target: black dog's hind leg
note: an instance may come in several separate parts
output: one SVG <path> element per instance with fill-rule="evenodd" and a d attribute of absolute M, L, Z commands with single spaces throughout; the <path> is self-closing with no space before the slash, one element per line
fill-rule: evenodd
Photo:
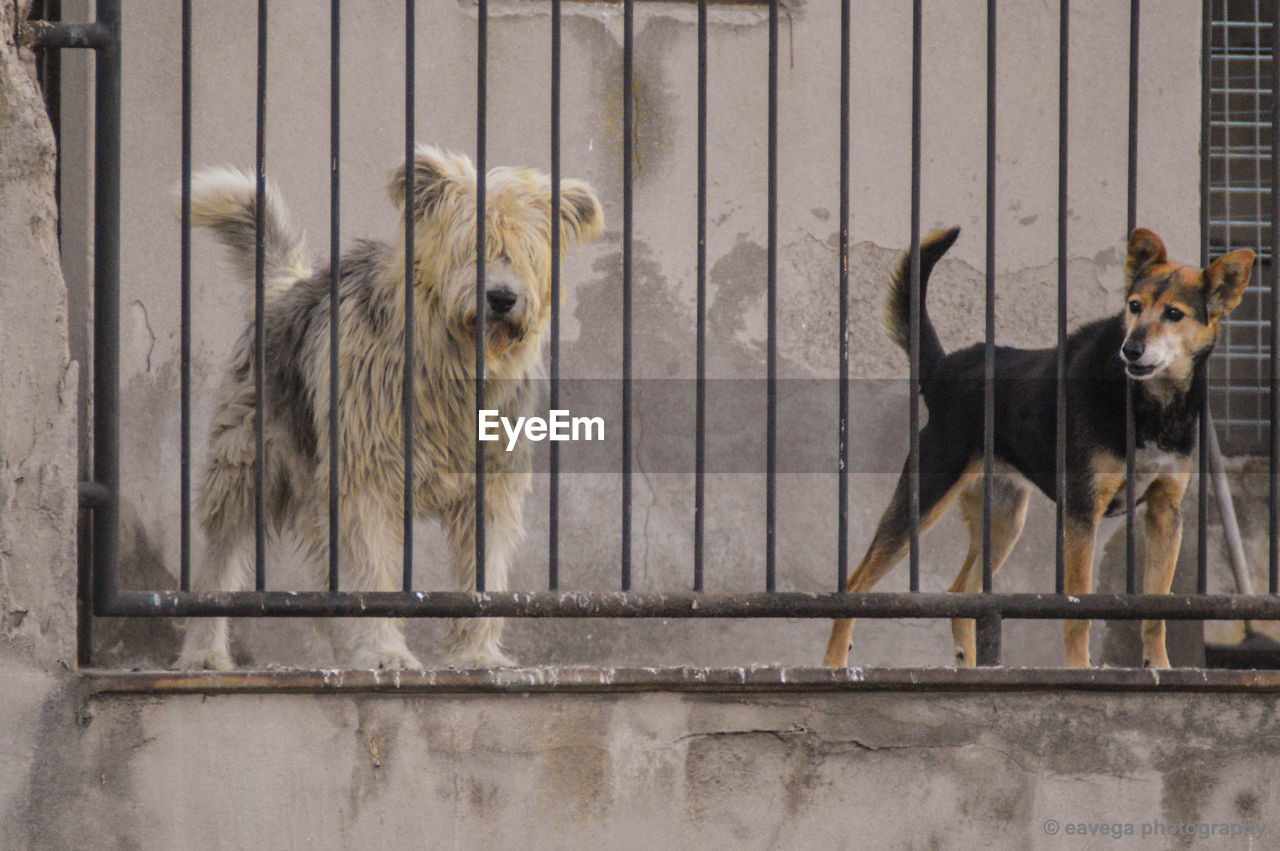
<path fill-rule="evenodd" d="M 920 432 L 920 531 L 922 535 L 944 514 L 960 491 L 980 469 L 972 464 L 970 458 L 957 453 L 954 439 L 932 424 Z M 910 532 L 909 463 L 908 458 L 891 500 L 880 520 L 870 547 L 848 581 L 848 591 L 868 592 L 908 553 Z M 824 659 L 824 665 L 831 668 L 846 667 L 854 619 L 841 619 L 834 622 Z"/>

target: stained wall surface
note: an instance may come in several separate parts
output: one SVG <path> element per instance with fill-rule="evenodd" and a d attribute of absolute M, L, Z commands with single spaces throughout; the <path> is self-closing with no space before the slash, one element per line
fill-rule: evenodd
<path fill-rule="evenodd" d="M 706 846 L 1079 846 L 1067 826 L 1250 824 L 1261 846 L 1276 802 L 1274 698 L 1265 694 L 1032 690 L 1013 693 L 915 691 L 533 694 L 516 693 L 111 695 L 94 692 L 75 664 L 77 419 L 86 409 L 88 58 L 68 53 L 62 146 L 62 262 L 59 268 L 52 136 L 33 82 L 32 55 L 13 46 L 15 6 L 0 3 L 0 388 L 0 828 L 4 847 L 362 847 L 367 845 Z M 172 583 L 177 547 L 177 243 L 170 190 L 178 178 L 178 13 L 175 4 L 125 4 L 122 345 L 127 519 L 121 559 L 132 582 Z M 852 547 L 865 545 L 905 449 L 906 363 L 878 328 L 886 272 L 908 240 L 909 22 L 907 4 L 854 4 L 851 350 L 855 385 Z M 686 380 L 694 374 L 694 26 L 685 4 L 639 3 L 636 34 L 636 374 Z M 838 38 L 832 4 L 789 3 L 780 41 L 779 365 L 783 377 L 831 383 L 836 371 Z M 756 8 L 712 11 L 709 203 L 709 374 L 721 380 L 764 376 L 765 20 Z M 1052 339 L 1056 257 L 1056 13 L 1031 2 L 1000 4 L 997 331 L 1001 343 L 1038 346 Z M 564 374 L 607 381 L 619 376 L 621 19 L 616 3 L 565 4 L 564 171 L 596 185 L 610 220 L 606 237 L 565 264 Z M 929 302 L 947 348 L 976 339 L 982 315 L 984 189 L 982 3 L 925 3 L 924 225 L 960 224 L 966 232 L 938 273 Z M 1125 225 L 1126 23 L 1122 3 L 1073 2 L 1069 313 L 1073 324 L 1117 309 Z M 1144 3 L 1139 221 L 1161 232 L 1176 258 L 1197 251 L 1198 11 L 1192 3 Z M 511 651 L 525 664 L 813 664 L 827 625 L 807 622 L 541 622 L 511 625 Z M 343 238 L 391 236 L 397 224 L 382 183 L 402 151 L 399 4 L 370 1 L 347 5 L 343 57 Z M 273 2 L 268 166 L 321 254 L 327 221 L 327 22 L 312 3 Z M 489 161 L 547 167 L 546 4 L 492 3 Z M 196 163 L 252 163 L 253 4 L 196 4 Z M 419 2 L 418 136 L 465 152 L 474 148 L 474 7 L 451 0 Z M 779 587 L 820 590 L 834 584 L 835 482 L 832 473 L 786 472 L 780 477 Z M 691 473 L 671 468 L 636 476 L 636 587 L 684 587 L 691 568 Z M 739 472 L 709 479 L 708 589 L 758 589 L 763 577 L 763 477 Z M 615 588 L 618 551 L 617 471 L 565 476 L 561 576 L 566 587 Z M 245 289 L 206 240 L 196 239 L 195 446 L 229 342 L 240 326 Z M 860 663 L 928 665 L 950 660 L 946 624 L 861 623 L 854 656 Z M 106 668 L 167 665 L 177 647 L 175 624 L 96 622 L 95 662 Z M 239 649 L 259 663 L 325 664 L 329 650 L 306 623 L 243 624 Z M 1026 535 L 999 581 L 1002 590 L 1044 590 L 1051 580 L 1052 512 L 1037 496 Z M 1053 665 L 1060 654 L 1056 624 L 1006 624 L 1006 662 Z M 538 488 L 513 584 L 539 588 L 546 563 L 545 488 Z M 924 586 L 945 587 L 964 547 L 958 523 L 945 523 L 926 545 Z M 438 542 L 425 527 L 419 549 L 423 588 L 444 583 Z M 834 421 L 788 426 L 787 441 L 835 442 Z M 666 419 L 638 409 L 639 461 Z M 413 646 L 432 659 L 434 626 L 412 624 Z M 292 559 L 283 551 L 271 560 L 283 586 Z M 68 20 L 87 19 L 86 3 L 67 1 Z M 1116 582 L 1112 554 L 1098 572 Z"/>

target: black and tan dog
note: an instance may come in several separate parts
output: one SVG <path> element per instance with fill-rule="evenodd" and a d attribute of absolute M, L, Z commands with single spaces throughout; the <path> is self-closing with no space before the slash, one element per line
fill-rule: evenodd
<path fill-rule="evenodd" d="M 1181 540 L 1180 504 L 1191 472 L 1207 362 L 1221 320 L 1239 303 L 1250 276 L 1255 254 L 1244 249 L 1231 252 L 1204 269 L 1169 262 L 1163 242 L 1150 230 L 1136 229 L 1127 248 L 1125 309 L 1119 315 L 1087 324 L 1066 338 L 1067 420 L 1065 534 L 1065 592 L 1089 593 L 1097 526 L 1102 517 L 1125 511 L 1125 374 L 1134 379 L 1136 495 L 1146 506 L 1145 593 L 1169 593 Z M 928 234 L 920 248 L 920 389 L 928 410 L 928 423 L 920 432 L 920 529 L 929 529 L 958 498 L 971 535 L 969 550 L 951 591 L 978 591 L 981 586 L 982 543 L 983 347 L 979 344 L 945 355 L 923 304 L 930 270 L 956 240 L 958 228 Z M 1032 484 L 1052 498 L 1055 493 L 1056 376 L 1058 349 L 1030 350 L 996 347 L 994 451 L 997 465 L 992 488 L 992 569 L 1001 566 L 1021 532 Z M 850 591 L 867 592 L 907 553 L 909 536 L 909 481 L 905 468 L 869 549 L 847 585 Z M 908 340 L 910 255 L 901 260 L 892 281 L 885 315 L 888 332 L 905 351 Z M 1088 621 L 1074 619 L 1063 627 L 1067 666 L 1089 666 Z M 1143 621 L 1144 665 L 1167 668 L 1163 621 Z M 847 664 L 853 620 L 838 620 L 834 625 L 823 662 L 831 668 Z M 958 665 L 975 665 L 974 622 L 959 618 L 952 623 Z"/>

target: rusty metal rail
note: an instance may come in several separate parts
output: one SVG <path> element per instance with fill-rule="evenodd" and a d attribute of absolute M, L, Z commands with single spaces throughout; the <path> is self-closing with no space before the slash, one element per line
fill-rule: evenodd
<path fill-rule="evenodd" d="M 111 616 L 354 617 L 691 618 L 858 618 L 1099 619 L 1229 620 L 1280 619 L 1280 596 L 1256 595 L 971 594 L 908 592 L 841 593 L 763 592 L 740 594 L 540 591 L 536 592 L 232 592 L 208 593 L 157 591 L 121 593 L 99 603 L 99 613 Z"/>
<path fill-rule="evenodd" d="M 1117 692 L 1132 691 L 1173 693 L 1230 691 L 1258 693 L 1280 693 L 1280 672 L 1209 670 L 971 668 L 851 668 L 835 670 L 806 667 L 757 666 L 730 668 L 680 667 L 620 667 L 571 666 L 482 670 L 447 669 L 382 673 L 370 671 L 244 671 L 229 673 L 125 672 L 87 671 L 80 681 L 81 695 L 224 694 L 342 694 L 365 693 L 415 694 L 468 693 L 620 693 L 653 691 L 716 694 L 812 692 L 1038 692 L 1067 690 Z"/>

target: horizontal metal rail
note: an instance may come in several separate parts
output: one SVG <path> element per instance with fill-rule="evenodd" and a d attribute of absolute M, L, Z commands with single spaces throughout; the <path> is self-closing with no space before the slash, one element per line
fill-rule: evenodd
<path fill-rule="evenodd" d="M 996 593 L 966 594 L 939 592 L 758 592 L 739 594 L 539 591 L 531 592 L 237 592 L 203 593 L 158 591 L 119 593 L 109 600 L 99 600 L 98 613 L 105 616 L 366 617 L 743 618 L 899 618 L 1112 619 L 1219 620 L 1280 619 L 1280 597 L 1267 595 L 1152 595 Z"/>

